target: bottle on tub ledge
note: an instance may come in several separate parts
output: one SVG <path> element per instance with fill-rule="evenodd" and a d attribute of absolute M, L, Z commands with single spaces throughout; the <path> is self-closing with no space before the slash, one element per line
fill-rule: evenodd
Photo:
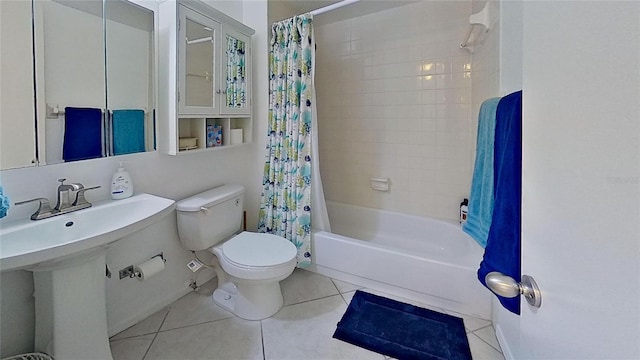
<path fill-rule="evenodd" d="M 461 225 L 465 223 L 467 221 L 468 207 L 468 199 L 466 198 L 461 202 L 460 207 L 460 217 L 459 221 Z"/>
<path fill-rule="evenodd" d="M 122 162 L 120 162 L 117 172 L 113 175 L 111 183 L 111 198 L 116 200 L 131 197 L 133 194 L 133 183 L 129 174 L 124 168 Z"/>

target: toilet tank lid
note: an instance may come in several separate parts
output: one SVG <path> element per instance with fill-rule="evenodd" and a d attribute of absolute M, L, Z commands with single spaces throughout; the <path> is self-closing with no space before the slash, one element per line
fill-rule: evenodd
<path fill-rule="evenodd" d="M 223 185 L 189 197 L 182 200 L 176 203 L 176 210 L 188 212 L 199 211 L 203 208 L 209 208 L 244 193 L 244 189 L 241 185 L 233 184 L 228 185 Z"/>

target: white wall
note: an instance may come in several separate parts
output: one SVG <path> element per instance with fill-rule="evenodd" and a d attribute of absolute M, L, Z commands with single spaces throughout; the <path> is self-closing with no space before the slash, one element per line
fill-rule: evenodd
<path fill-rule="evenodd" d="M 502 21 L 500 21 L 500 9 L 496 1 L 473 0 L 473 14 L 482 10 L 485 4 L 489 3 L 495 23 L 491 24 L 488 32 L 484 33 L 481 27 L 477 26 L 471 39 L 470 48 L 473 51 L 471 65 L 472 86 L 471 97 L 472 101 L 471 112 L 471 124 L 473 136 L 470 140 L 473 145 L 470 155 L 472 158 L 472 164 L 475 159 L 475 152 L 479 110 L 482 103 L 488 99 L 502 95 L 500 87 L 500 67 L 499 50 L 501 45 L 500 41 L 502 33 Z"/>
<path fill-rule="evenodd" d="M 272 0 L 268 2 L 268 23 L 269 27 L 275 22 L 283 20 L 294 16 L 299 14 L 295 10 L 289 7 L 286 2 L 282 1 L 276 1 Z"/>
<path fill-rule="evenodd" d="M 203 2 L 233 18 L 238 21 L 243 22 L 243 10 L 245 3 L 253 1 L 251 0 L 202 0 Z M 168 0 L 171 1 L 176 1 L 174 0 Z"/>
<path fill-rule="evenodd" d="M 246 169 L 249 181 L 253 181 L 254 186 L 247 187 L 247 195 L 245 199 L 245 207 L 254 211 L 248 222 L 251 229 L 257 229 L 257 218 L 262 190 L 262 179 L 265 160 L 267 139 L 269 90 L 268 69 L 268 43 L 271 35 L 267 18 L 268 6 L 268 0 L 244 0 L 243 5 L 243 23 L 256 30 L 252 40 L 253 102 L 253 130 L 250 159 L 243 165 Z"/>
<path fill-rule="evenodd" d="M 266 76 L 266 4 L 262 1 L 234 1 L 220 2 L 212 1 L 212 5 L 225 4 L 221 11 L 232 10 L 228 14 L 237 19 L 247 14 L 247 24 L 257 30 L 253 40 L 254 112 L 254 144 L 202 153 L 174 156 L 153 152 L 29 168 L 0 171 L 0 182 L 12 202 L 44 196 L 55 202 L 57 179 L 63 178 L 89 186 L 102 185 L 101 189 L 86 193 L 88 200 L 93 201 L 108 198 L 109 182 L 120 161 L 124 162 L 134 181 L 135 192 L 144 192 L 177 200 L 221 184 L 238 183 L 246 187 L 245 202 L 249 229 L 256 229 L 262 170 L 267 98 Z M 108 320 L 111 334 L 159 309 L 187 291 L 183 284 L 192 277 L 185 265 L 191 255 L 180 247 L 173 213 L 162 222 L 115 243 L 107 255 L 107 262 L 115 276 L 107 281 L 107 294 Z M 33 283 L 31 274 L 25 271 L 1 273 L 0 294 L 0 358 L 33 349 Z M 168 268 L 145 283 L 130 279 L 117 280 L 117 272 L 122 266 L 143 261 L 161 251 L 165 253 Z M 12 220 L 27 218 L 35 209 L 34 205 L 11 207 L 8 217 L 0 220 L 0 225 Z M 209 273 L 198 275 L 199 282 L 213 275 Z"/>
<path fill-rule="evenodd" d="M 475 129 L 471 127 L 471 88 L 470 53 L 458 47 L 468 28 L 468 17 L 471 12 L 471 1 L 432 2 L 423 1 L 323 25 L 321 14 L 316 20 L 317 64 L 316 86 L 318 98 L 319 143 L 324 190 L 327 199 L 375 208 L 381 208 L 412 214 L 454 220 L 458 218 L 460 201 L 468 196 L 472 168 L 471 143 Z M 370 177 L 389 177 L 391 183 L 390 192 L 375 192 L 370 187 Z"/>

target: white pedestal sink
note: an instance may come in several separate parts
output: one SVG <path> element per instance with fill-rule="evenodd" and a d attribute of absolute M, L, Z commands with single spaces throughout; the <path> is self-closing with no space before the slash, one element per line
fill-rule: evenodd
<path fill-rule="evenodd" d="M 4 224 L 0 230 L 0 270 L 28 270 L 34 272 L 36 307 L 36 350 L 46 352 L 58 359 L 71 360 L 99 359 L 112 360 L 108 339 L 105 297 L 105 252 L 110 244 L 159 220 L 173 211 L 176 203 L 172 200 L 147 194 L 139 194 L 127 199 L 96 202 L 91 208 L 38 221 L 27 220 Z"/>

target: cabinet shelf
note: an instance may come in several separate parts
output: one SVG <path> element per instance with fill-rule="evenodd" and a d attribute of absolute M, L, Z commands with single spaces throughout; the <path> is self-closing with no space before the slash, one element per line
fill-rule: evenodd
<path fill-rule="evenodd" d="M 218 117 L 214 118 L 202 117 L 180 117 L 178 120 L 178 139 L 183 138 L 196 138 L 196 146 L 186 149 L 178 148 L 178 153 L 191 153 L 195 150 L 206 150 L 245 144 L 251 142 L 251 117 Z"/>
<path fill-rule="evenodd" d="M 249 145 L 249 143 L 240 143 L 242 144 L 226 145 L 218 146 L 210 148 L 199 148 L 188 150 L 181 150 L 177 153 L 174 155 L 179 156 L 188 155 L 201 153 L 205 153 L 213 151 L 217 151 L 230 149 L 237 148 Z"/>

